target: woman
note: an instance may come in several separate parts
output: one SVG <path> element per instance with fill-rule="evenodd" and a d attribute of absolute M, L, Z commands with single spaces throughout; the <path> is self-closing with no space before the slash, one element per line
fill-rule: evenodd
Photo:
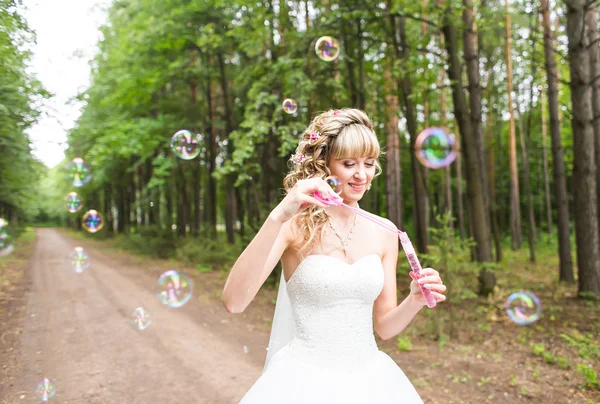
<path fill-rule="evenodd" d="M 242 399 L 241 404 L 312 404 L 423 403 L 418 394 L 403 372 L 388 355 L 378 350 L 373 330 L 385 341 L 399 334 L 426 303 L 419 287 L 412 280 L 410 294 L 401 304 L 397 305 L 396 272 L 399 244 L 397 235 L 341 206 L 328 206 L 312 196 L 316 192 L 326 196 L 333 191 L 324 179 L 332 174 L 341 181 L 341 197 L 347 205 L 359 208 L 358 203 L 381 170 L 378 160 L 381 152 L 372 124 L 364 112 L 355 108 L 325 112 L 316 117 L 303 135 L 292 161 L 294 166 L 284 180 L 287 195 L 271 213 L 259 232 L 237 260 L 226 282 L 222 298 L 226 309 L 232 313 L 239 313 L 245 310 L 280 259 L 283 269 L 266 366 L 263 374 Z M 426 268 L 419 282 L 432 291 L 437 301 L 443 301 L 445 288 L 436 270 Z"/>

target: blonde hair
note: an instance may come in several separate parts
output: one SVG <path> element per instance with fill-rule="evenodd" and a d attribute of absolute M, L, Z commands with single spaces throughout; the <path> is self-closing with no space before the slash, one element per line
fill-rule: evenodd
<path fill-rule="evenodd" d="M 328 110 L 315 117 L 311 123 L 302 135 L 295 153 L 289 160 L 292 168 L 283 181 L 285 191 L 289 192 L 299 180 L 317 177 L 324 179 L 332 174 L 327 164 L 333 159 L 370 157 L 375 159 L 376 172 L 375 176 L 381 175 L 382 170 L 378 160 L 382 152 L 377 138 L 373 129 L 373 125 L 364 111 L 357 109 Z M 296 234 L 294 247 L 302 246 L 299 250 L 301 254 L 304 250 L 321 242 L 323 228 L 327 221 L 327 216 L 323 209 L 312 204 L 295 217 L 295 224 L 301 235 Z"/>

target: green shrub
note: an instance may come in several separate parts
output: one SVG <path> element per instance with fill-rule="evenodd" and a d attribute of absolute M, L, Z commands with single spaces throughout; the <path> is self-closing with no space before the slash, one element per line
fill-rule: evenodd
<path fill-rule="evenodd" d="M 187 265 L 193 266 L 202 272 L 207 272 L 210 267 L 214 270 L 219 270 L 225 268 L 230 268 L 238 257 L 241 251 L 240 246 L 236 244 L 232 245 L 223 240 L 216 239 L 196 238 L 189 238 L 184 240 L 177 246 L 175 258 Z"/>
<path fill-rule="evenodd" d="M 136 232 L 126 236 L 128 248 L 142 254 L 157 258 L 162 258 L 164 259 L 172 257 L 175 253 L 177 245 L 177 238 L 171 229 L 163 229 L 157 226 L 142 227 L 137 228 Z"/>

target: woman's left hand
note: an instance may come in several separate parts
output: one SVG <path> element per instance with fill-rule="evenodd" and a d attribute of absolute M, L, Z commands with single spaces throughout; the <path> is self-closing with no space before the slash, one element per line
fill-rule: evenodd
<path fill-rule="evenodd" d="M 446 286 L 444 285 L 438 272 L 431 268 L 424 268 L 421 272 L 421 276 L 418 280 L 419 283 L 431 291 L 436 301 L 439 302 L 446 300 L 446 296 L 443 294 L 446 290 Z M 419 286 L 413 278 L 413 280 L 410 285 L 410 295 L 415 303 L 425 306 L 427 303 L 423 295 Z"/>

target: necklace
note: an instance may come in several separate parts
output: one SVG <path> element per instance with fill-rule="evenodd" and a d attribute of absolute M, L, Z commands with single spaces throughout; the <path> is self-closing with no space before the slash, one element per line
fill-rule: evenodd
<path fill-rule="evenodd" d="M 355 214 L 354 223 L 348 235 L 345 237 L 340 236 L 340 235 L 334 227 L 330 217 L 328 216 L 328 222 L 332 230 L 336 236 L 337 236 L 341 243 L 344 254 L 344 257 L 347 258 L 347 246 L 353 235 L 356 227 L 356 223 L 358 215 Z"/>

